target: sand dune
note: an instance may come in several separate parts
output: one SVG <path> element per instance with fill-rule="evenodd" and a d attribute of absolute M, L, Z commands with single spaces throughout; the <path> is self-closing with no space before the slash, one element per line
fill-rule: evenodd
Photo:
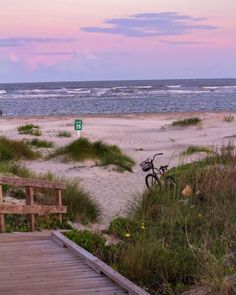
<path fill-rule="evenodd" d="M 224 117 L 230 113 L 196 113 L 191 115 L 201 117 L 202 123 L 196 126 L 182 127 L 173 127 L 169 126 L 173 120 L 189 117 L 190 114 L 182 113 L 175 113 L 171 114 L 146 114 L 114 116 L 58 116 L 30 118 L 0 118 L 0 134 L 15 139 L 31 138 L 31 136 L 19 135 L 16 129 L 18 126 L 27 123 L 32 123 L 40 125 L 42 132 L 40 139 L 52 140 L 58 146 L 62 146 L 76 139 L 77 135 L 73 128 L 74 119 L 79 118 L 83 120 L 84 124 L 84 130 L 81 134 L 91 140 L 102 140 L 107 143 L 112 144 L 117 144 L 125 153 L 134 158 L 136 162 L 133 173 L 128 172 L 122 173 L 115 172 L 112 167 L 93 167 L 92 162 L 80 163 L 62 163 L 56 160 L 25 162 L 26 166 L 38 173 L 50 171 L 59 177 L 64 177 L 70 179 L 79 179 L 84 188 L 91 193 L 94 198 L 98 200 L 102 207 L 103 213 L 101 224 L 103 226 L 107 225 L 112 218 L 124 212 L 130 200 L 137 194 L 143 191 L 145 174 L 139 167 L 139 163 L 157 152 L 162 152 L 165 154 L 157 160 L 157 165 L 169 164 L 171 167 L 177 165 L 180 160 L 180 154 L 190 145 L 209 146 L 219 146 L 230 140 L 234 141 L 236 137 L 225 138 L 236 134 L 236 120 L 230 123 L 224 121 Z M 56 137 L 58 130 L 64 130 L 72 132 L 72 137 L 68 138 L 62 138 Z M 201 156 L 198 153 L 190 158 L 181 159 L 188 161 Z M 236 114 L 231 113 L 236 119 Z"/>

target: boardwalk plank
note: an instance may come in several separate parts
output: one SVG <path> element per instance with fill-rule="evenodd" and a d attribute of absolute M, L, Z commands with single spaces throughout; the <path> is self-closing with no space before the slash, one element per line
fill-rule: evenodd
<path fill-rule="evenodd" d="M 41 234 L 31 233 L 29 234 L 0 234 L 0 295 L 7 295 L 74 295 L 123 295 L 128 293 L 125 290 L 110 279 L 104 275 L 96 272 L 84 262 L 83 257 L 79 257 L 68 249 L 62 247 L 53 241 L 48 234 Z"/>

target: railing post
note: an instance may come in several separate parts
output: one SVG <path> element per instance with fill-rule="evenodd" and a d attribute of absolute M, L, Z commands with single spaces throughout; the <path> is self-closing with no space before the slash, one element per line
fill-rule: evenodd
<path fill-rule="evenodd" d="M 61 190 L 59 189 L 55 189 L 55 195 L 56 201 L 56 205 L 61 206 L 62 206 L 62 197 Z M 62 215 L 60 212 L 59 216 L 59 220 L 62 224 Z"/>
<path fill-rule="evenodd" d="M 0 232 L 5 232 L 5 225 L 4 214 L 0 214 Z M 0 205 L 1 205 L 3 201 L 2 186 L 1 184 L 0 186 Z"/>
<path fill-rule="evenodd" d="M 33 197 L 33 187 L 26 187 L 26 205 L 33 205 L 34 202 Z M 33 214 L 28 214 L 28 221 L 30 225 L 31 229 L 31 231 L 35 231 L 35 215 Z"/>

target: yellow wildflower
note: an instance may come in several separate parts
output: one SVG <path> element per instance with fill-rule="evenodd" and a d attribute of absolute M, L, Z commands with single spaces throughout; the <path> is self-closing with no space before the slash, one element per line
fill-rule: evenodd
<path fill-rule="evenodd" d="M 127 232 L 125 235 L 126 238 L 129 238 L 130 236 L 129 232 L 128 234 Z"/>
<path fill-rule="evenodd" d="M 143 229 L 144 231 L 145 227 L 144 223 L 143 222 L 141 225 L 141 229 Z"/>

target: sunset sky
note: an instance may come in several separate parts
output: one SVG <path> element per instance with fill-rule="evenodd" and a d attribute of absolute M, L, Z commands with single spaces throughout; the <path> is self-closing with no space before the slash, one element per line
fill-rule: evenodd
<path fill-rule="evenodd" d="M 184 78 L 236 78 L 236 0 L 133 0 L 23 0 L 0 0 L 0 83 L 15 82 L 102 80 L 159 79 Z"/>

